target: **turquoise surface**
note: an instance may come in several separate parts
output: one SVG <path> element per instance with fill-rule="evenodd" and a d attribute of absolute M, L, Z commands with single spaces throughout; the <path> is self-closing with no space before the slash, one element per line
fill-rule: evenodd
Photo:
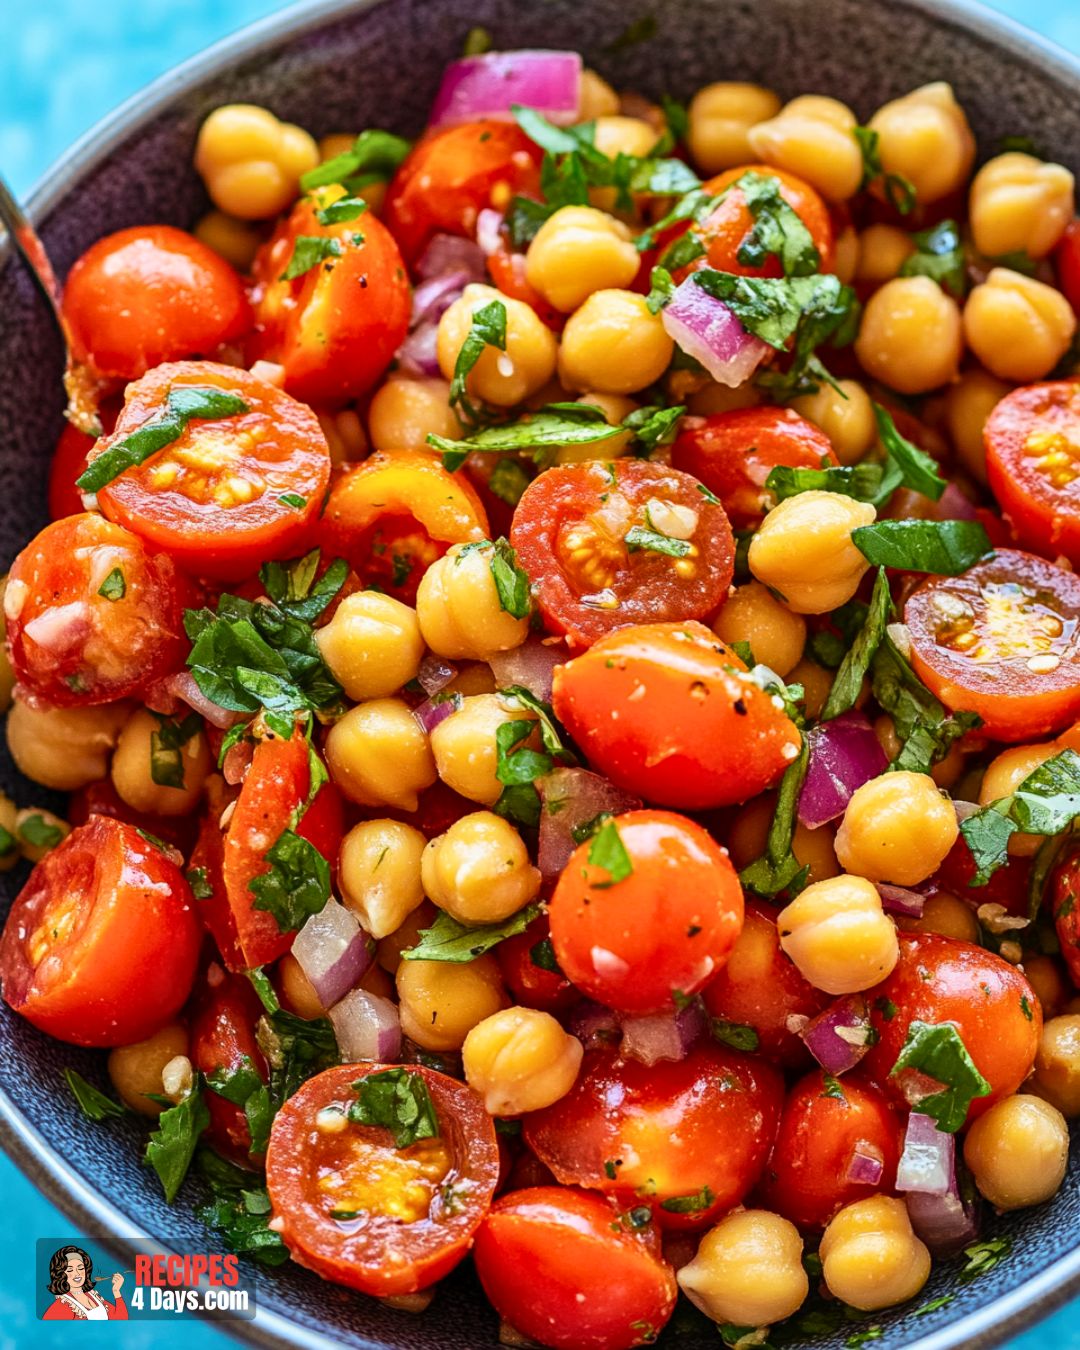
<path fill-rule="evenodd" d="M 25 194 L 72 141 L 120 102 L 167 69 L 239 27 L 285 7 L 269 0 L 58 0 L 7 5 L 0 49 L 0 167 L 17 192 Z M 6 1221 L 0 1225 L 0 1350 L 67 1350 L 73 1335 L 90 1347 L 119 1346 L 132 1350 L 225 1350 L 232 1343 L 220 1334 L 187 1319 L 174 1327 L 164 1323 L 116 1324 L 67 1332 L 64 1325 L 34 1322 L 33 1243 L 37 1237 L 71 1234 L 70 1225 L 7 1160 L 0 1157 L 0 1189 Z M 1080 52 L 1080 5 L 1074 0 L 1000 0 L 995 7 L 1073 51 Z M 1012 1343 L 1008 1350 L 1080 1350 L 1080 1300 Z"/>

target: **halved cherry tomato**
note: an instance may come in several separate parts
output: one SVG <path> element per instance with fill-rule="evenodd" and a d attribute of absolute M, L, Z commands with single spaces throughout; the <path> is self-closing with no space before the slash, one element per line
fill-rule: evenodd
<path fill-rule="evenodd" d="M 551 1012 L 560 1011 L 572 1005 L 579 997 L 570 983 L 559 970 L 540 964 L 545 950 L 553 956 L 550 941 L 550 929 L 547 917 L 542 915 L 531 923 L 523 933 L 500 942 L 494 950 L 503 978 L 518 1004 Z"/>
<path fill-rule="evenodd" d="M 322 1131 L 315 1122 L 323 1112 L 346 1114 L 358 1097 L 353 1085 L 387 1066 L 366 1063 L 342 1065 L 309 1078 L 275 1116 L 266 1163 L 267 1186 L 283 1240 L 297 1262 L 336 1282 L 378 1297 L 410 1293 L 435 1283 L 461 1261 L 490 1205 L 500 1170 L 494 1126 L 478 1097 L 464 1084 L 420 1065 L 400 1070 L 422 1078 L 432 1098 L 440 1135 L 398 1150 L 388 1129 L 348 1121 L 342 1130 Z"/>
<path fill-rule="evenodd" d="M 242 1069 L 253 1070 L 266 1081 L 268 1075 L 267 1065 L 256 1039 L 255 1028 L 263 1008 L 248 979 L 228 974 L 215 962 L 211 962 L 195 994 L 190 1025 L 190 1057 L 194 1068 L 206 1077 L 221 1072 L 229 1076 Z M 263 1155 L 251 1155 L 251 1134 L 244 1108 L 207 1086 L 205 1100 L 210 1116 L 207 1139 L 217 1151 L 243 1165 L 249 1165 Z"/>
<path fill-rule="evenodd" d="M 552 468 L 531 482 L 515 509 L 511 538 L 522 566 L 532 579 L 537 602 L 550 630 L 566 633 L 573 644 L 585 646 L 614 629 L 644 621 L 703 619 L 718 610 L 726 596 L 734 570 L 734 541 L 725 512 L 692 476 L 663 465 L 639 460 L 619 460 L 611 463 L 591 462 Z M 663 532 L 677 527 L 678 539 Z"/>
<path fill-rule="evenodd" d="M 83 825 L 94 815 L 112 817 L 143 830 L 177 848 L 186 857 L 190 852 L 197 834 L 198 822 L 193 816 L 183 817 L 153 815 L 135 810 L 120 798 L 110 778 L 103 778 L 76 790 L 69 796 L 66 817 L 71 826 Z"/>
<path fill-rule="evenodd" d="M 810 985 L 780 947 L 775 912 L 755 899 L 746 904 L 744 925 L 727 962 L 702 992 L 705 1005 L 711 1016 L 736 1028 L 750 1027 L 756 1036 L 758 1053 L 788 1069 L 806 1066 L 810 1054 L 801 1039 L 788 1028 L 791 1017 L 813 1017 L 829 1004 L 829 996 Z"/>
<path fill-rule="evenodd" d="M 1074 219 L 1067 227 L 1053 254 L 1053 260 L 1056 268 L 1058 284 L 1074 311 L 1080 312 L 1080 219 Z"/>
<path fill-rule="evenodd" d="M 6 1003 L 35 1026 L 57 1039 L 85 1046 L 112 1047 L 144 1040 L 164 1025 L 186 1002 L 194 977 L 201 937 L 190 888 L 178 866 L 130 825 L 98 815 L 73 832 L 38 864 L 13 904 L 0 939 L 0 979 Z"/>
<path fill-rule="evenodd" d="M 958 577 L 932 577 L 919 586 L 908 599 L 903 614 L 911 635 L 912 663 L 918 675 L 949 710 L 975 711 L 983 720 L 982 734 L 1004 741 L 1030 740 L 1058 730 L 1080 715 L 1080 655 L 1077 651 L 1077 629 L 1080 622 L 1080 581 L 1075 574 L 1034 555 L 1004 548 Z"/>
<path fill-rule="evenodd" d="M 762 408 L 754 407 L 713 414 L 704 418 L 684 417 L 672 449 L 672 464 L 697 478 L 720 499 L 734 529 L 749 530 L 757 528 L 772 503 L 764 485 L 771 470 L 778 466 L 817 468 L 837 462 L 830 440 L 819 428 L 789 408 Z"/>
<path fill-rule="evenodd" d="M 803 1229 L 821 1230 L 843 1206 L 882 1192 L 892 1193 L 902 1147 L 902 1124 L 883 1094 L 873 1085 L 849 1073 L 838 1079 L 816 1070 L 795 1083 L 789 1093 L 760 1191 L 763 1203 Z M 874 1173 L 860 1170 L 860 1158 L 882 1166 L 879 1181 L 859 1180 Z"/>
<path fill-rule="evenodd" d="M 648 800 L 681 809 L 700 810 L 744 801 L 775 784 L 800 750 L 801 734 L 768 693 L 747 677 L 745 664 L 703 625 L 692 623 L 645 624 L 612 633 L 554 672 L 553 702 L 558 716 L 596 769 L 619 786 Z"/>
<path fill-rule="evenodd" d="M 1080 852 L 1073 848 L 1056 870 L 1052 885 L 1052 913 L 1063 959 L 1075 986 L 1080 989 Z"/>
<path fill-rule="evenodd" d="M 248 410 L 225 418 L 192 419 L 178 437 L 141 463 L 125 470 L 97 492 L 99 506 L 107 517 L 133 530 L 154 546 L 167 550 L 180 567 L 195 575 L 233 581 L 251 574 L 266 558 L 298 555 L 308 545 L 322 506 L 330 474 L 329 450 L 321 428 L 311 409 L 242 369 L 206 362 L 162 365 L 126 389 L 125 403 L 112 434 L 98 441 L 94 458 L 164 414 L 172 389 L 195 387 L 224 391 L 242 399 Z"/>
<path fill-rule="evenodd" d="M 907 1104 L 912 1070 L 904 1070 L 896 1077 L 889 1076 L 907 1040 L 910 1024 L 917 1020 L 930 1024 L 952 1023 L 976 1067 L 991 1086 L 991 1094 L 973 1100 L 966 1120 L 973 1121 L 995 1102 L 1015 1092 L 1032 1069 L 1043 1022 L 1041 1006 L 1031 986 L 1019 970 L 985 948 L 934 934 L 900 933 L 900 959 L 889 977 L 866 993 L 877 1038 L 862 1064 L 896 1102 Z"/>
<path fill-rule="evenodd" d="M 223 836 L 220 823 L 221 805 L 212 801 L 191 860 L 192 867 L 203 869 L 212 894 L 200 902 L 200 912 L 229 969 L 239 971 L 272 962 L 290 949 L 296 931 L 282 931 L 274 914 L 256 907 L 251 883 L 272 868 L 265 856 L 288 827 L 309 842 L 334 866 L 343 834 L 342 804 L 339 792 L 330 782 L 325 782 L 294 827 L 294 815 L 307 799 L 310 783 L 309 746 L 299 731 L 288 742 L 277 737 L 259 741 Z"/>
<path fill-rule="evenodd" d="M 411 267 L 435 234 L 442 233 L 474 238 L 479 211 L 490 206 L 502 212 L 514 195 L 537 195 L 539 188 L 539 166 L 543 151 L 514 123 L 480 119 L 427 134 L 417 143 L 390 183 L 382 216 Z"/>
<path fill-rule="evenodd" d="M 72 265 L 63 292 L 63 309 L 76 361 L 88 363 L 98 375 L 125 380 L 135 379 L 161 363 L 199 356 L 213 356 L 222 344 L 242 336 L 251 325 L 251 312 L 239 277 L 230 265 L 194 236 L 165 224 L 124 229 L 98 240 Z"/>
<path fill-rule="evenodd" d="M 671 1317 L 678 1291 L 673 1269 L 662 1259 L 658 1235 L 652 1228 L 634 1229 L 607 1199 L 584 1191 L 543 1185 L 513 1192 L 497 1200 L 478 1232 L 474 1254 L 478 1274 L 486 1294 L 500 1316 L 522 1334 L 554 1350 L 627 1350 L 652 1343 Z"/>
<path fill-rule="evenodd" d="M 728 959 L 743 924 L 743 896 L 738 877 L 726 853 L 699 824 L 670 812 L 643 810 L 618 815 L 603 826 L 604 837 L 612 841 L 627 860 L 622 866 L 596 851 L 603 840 L 596 836 L 578 846 L 560 876 L 549 907 L 552 943 L 559 965 L 576 988 L 607 1006 L 626 1013 L 645 1014 L 672 1009 L 680 998 L 698 993 Z"/>
<path fill-rule="evenodd" d="M 448 473 L 435 453 L 404 451 L 379 452 L 345 471 L 333 484 L 321 528 L 321 540 L 332 555 L 345 557 L 364 582 L 374 582 L 396 598 L 414 604 L 418 585 L 426 569 L 454 544 L 472 542 L 488 537 L 488 521 L 477 493 L 461 472 Z"/>
<path fill-rule="evenodd" d="M 763 1061 L 704 1039 L 680 1061 L 661 1060 L 650 1066 L 603 1048 L 587 1052 L 574 1088 L 554 1105 L 524 1117 L 525 1141 L 561 1182 L 608 1192 L 627 1206 L 651 1206 L 656 1220 L 664 1227 L 701 1228 L 744 1199 L 759 1178 L 775 1136 L 783 1100 L 783 1080 L 775 1068 Z"/>
<path fill-rule="evenodd" d="M 407 334 L 411 304 L 409 285 L 401 253 L 390 232 L 370 211 L 337 225 L 321 225 L 316 217 L 317 202 L 303 198 L 257 255 L 253 267 L 257 330 L 250 354 L 285 367 L 284 389 L 305 402 L 339 403 L 363 394 L 377 383 Z M 334 240 L 340 250 L 291 280 L 284 276 L 300 239 Z"/>
<path fill-rule="evenodd" d="M 5 596 L 9 655 L 23 695 L 31 701 L 60 706 L 100 704 L 135 695 L 157 679 L 181 668 L 189 645 L 183 630 L 183 609 L 196 601 L 194 590 L 165 553 L 150 552 L 138 536 L 94 513 L 69 516 L 46 527 L 25 547 L 12 564 Z M 101 589 L 116 571 L 124 581 L 121 595 L 117 582 Z"/>

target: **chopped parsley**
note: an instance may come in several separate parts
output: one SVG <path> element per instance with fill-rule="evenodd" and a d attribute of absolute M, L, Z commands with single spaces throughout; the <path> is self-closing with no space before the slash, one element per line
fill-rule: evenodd
<path fill-rule="evenodd" d="M 687 540 L 670 537 L 643 526 L 632 526 L 626 534 L 624 540 L 627 551 L 631 553 L 643 550 L 678 558 L 685 557 L 690 551 L 692 544 Z"/>
<path fill-rule="evenodd" d="M 731 1022 L 721 1018 L 713 1017 L 710 1022 L 710 1031 L 714 1039 L 735 1049 L 750 1052 L 757 1051 L 759 1044 L 759 1034 L 752 1026 Z"/>
<path fill-rule="evenodd" d="M 879 568 L 863 625 L 841 661 L 821 713 L 821 721 L 826 722 L 854 708 L 862 688 L 863 681 L 880 646 L 886 635 L 887 626 L 892 613 L 892 603 L 885 568 Z"/>
<path fill-rule="evenodd" d="M 192 867 L 185 872 L 185 876 L 191 889 L 193 895 L 196 900 L 203 900 L 211 898 L 213 894 L 213 888 L 209 881 L 207 869 L 203 867 Z"/>
<path fill-rule="evenodd" d="M 305 192 L 340 182 L 351 194 L 374 182 L 388 182 L 411 149 L 410 142 L 391 133 L 376 129 L 367 129 L 358 136 L 351 149 L 326 161 L 300 177 L 300 187 Z"/>
<path fill-rule="evenodd" d="M 64 839 L 64 829 L 58 824 L 54 823 L 39 811 L 21 818 L 17 826 L 17 834 L 22 841 L 36 849 L 53 849 Z"/>
<path fill-rule="evenodd" d="M 64 1068 L 63 1076 L 83 1115 L 91 1121 L 100 1122 L 108 1118 L 120 1118 L 126 1114 L 125 1108 L 91 1084 L 72 1068 Z"/>
<path fill-rule="evenodd" d="M 520 463 L 510 458 L 503 458 L 497 462 L 488 480 L 488 488 L 497 497 L 512 507 L 516 506 L 531 481 L 528 474 Z"/>
<path fill-rule="evenodd" d="M 335 201 L 324 207 L 316 208 L 315 215 L 319 223 L 324 226 L 330 226 L 351 221 L 357 218 L 367 210 L 367 203 L 363 198 L 348 196 Z"/>
<path fill-rule="evenodd" d="M 285 270 L 281 275 L 280 280 L 292 280 L 302 276 L 325 261 L 341 257 L 345 251 L 342 240 L 336 237 L 300 235 L 296 238 L 291 256 Z"/>
<path fill-rule="evenodd" d="M 269 1132 L 273 1114 L 269 1087 L 249 1057 L 244 1055 L 239 1065 L 229 1068 L 218 1068 L 206 1076 L 207 1088 L 244 1110 L 250 1135 L 249 1152 L 254 1155 L 265 1153 L 269 1140 Z"/>
<path fill-rule="evenodd" d="M 1008 844 L 1012 835 L 1017 832 L 1046 836 L 1058 835 L 1068 829 L 1080 814 L 1080 755 L 1068 748 L 1036 768 L 1009 796 L 998 799 L 961 822 L 960 831 L 973 857 L 976 871 L 969 885 L 975 887 L 985 885 L 991 875 L 1006 862 Z"/>
<path fill-rule="evenodd" d="M 786 277 L 808 276 L 819 271 L 821 260 L 820 255 L 807 228 L 798 214 L 781 195 L 779 179 L 749 170 L 730 186 L 742 190 L 748 210 L 754 221 L 753 227 L 739 245 L 737 255 L 739 263 L 747 267 L 760 267 L 771 257 L 777 258 Z"/>
<path fill-rule="evenodd" d="M 881 178 L 885 196 L 889 203 L 902 215 L 911 214 L 917 202 L 916 191 L 910 180 L 900 174 L 884 172 L 879 153 L 879 132 L 867 126 L 858 126 L 853 129 L 853 133 L 862 153 L 864 169 L 860 190 L 866 189 L 871 183 Z"/>
<path fill-rule="evenodd" d="M 330 896 L 330 867 L 326 859 L 312 843 L 299 835 L 291 828 L 285 828 L 265 856 L 269 869 L 249 881 L 253 908 L 271 913 L 281 933 L 293 932 L 302 927 L 308 917 L 323 910 Z"/>
<path fill-rule="evenodd" d="M 181 720 L 170 718 L 160 714 L 154 714 L 158 721 L 158 727 L 150 733 L 150 768 L 152 781 L 157 785 L 184 790 L 185 784 L 183 749 L 202 728 L 202 717 L 193 711 Z"/>
<path fill-rule="evenodd" d="M 403 1149 L 425 1138 L 438 1138 L 440 1133 L 437 1115 L 426 1081 L 420 1073 L 403 1067 L 397 1067 L 369 1074 L 352 1084 L 358 1099 L 349 1105 L 348 1118 L 355 1123 L 385 1127 L 393 1133 L 396 1148 Z"/>
<path fill-rule="evenodd" d="M 594 836 L 588 854 L 589 865 L 602 869 L 608 873 L 608 880 L 590 880 L 589 885 L 595 889 L 607 889 L 627 879 L 633 872 L 633 865 L 613 819 L 606 819 Z"/>
<path fill-rule="evenodd" d="M 500 607 L 505 612 L 518 619 L 528 618 L 531 610 L 529 575 L 519 566 L 516 552 L 505 538 L 499 538 L 493 542 L 490 568 L 495 585 Z"/>
<path fill-rule="evenodd" d="M 401 952 L 402 959 L 467 963 L 477 958 L 505 939 L 521 934 L 541 912 L 541 906 L 534 902 L 500 923 L 466 926 L 441 910 L 432 925 L 420 931 L 418 944 Z"/>
<path fill-rule="evenodd" d="M 204 1083 L 201 1075 L 197 1075 L 191 1091 L 180 1103 L 166 1108 L 160 1114 L 157 1127 L 150 1136 L 145 1151 L 145 1160 L 158 1175 L 167 1203 L 172 1203 L 189 1169 L 199 1138 L 210 1123 L 210 1115 L 204 1099 Z"/>
<path fill-rule="evenodd" d="M 893 1078 L 908 1069 L 915 1069 L 942 1085 L 942 1090 L 923 1097 L 917 1104 L 918 1111 L 933 1118 L 942 1131 L 955 1134 L 966 1121 L 971 1102 L 990 1093 L 990 1085 L 976 1067 L 956 1027 L 952 1023 L 934 1024 L 913 1020 L 910 1025 L 904 1045 L 890 1073 Z"/>
<path fill-rule="evenodd" d="M 699 1192 L 691 1195 L 671 1197 L 660 1202 L 660 1208 L 670 1213 L 681 1214 L 691 1214 L 698 1213 L 709 1208 L 714 1201 L 715 1197 L 709 1186 L 705 1184 Z"/>
<path fill-rule="evenodd" d="M 954 221 L 946 219 L 926 230 L 915 233 L 912 238 L 917 250 L 902 263 L 899 276 L 928 276 L 957 299 L 962 301 L 967 289 L 966 263 L 959 229 Z"/>
<path fill-rule="evenodd" d="M 494 300 L 472 312 L 471 326 L 458 354 L 450 386 L 449 399 L 451 406 L 457 407 L 468 421 L 474 424 L 480 420 L 479 412 L 468 398 L 466 388 L 467 378 L 488 346 L 505 352 L 507 317 L 506 305 L 500 300 Z"/>
<path fill-rule="evenodd" d="M 872 689 L 875 699 L 892 718 L 895 732 L 901 743 L 901 750 L 890 766 L 890 771 L 906 771 L 924 773 L 946 756 L 954 741 L 980 725 L 981 721 L 977 714 L 964 712 L 948 715 L 944 707 L 918 678 L 910 664 L 886 633 L 881 641 L 874 656 L 871 668 Z"/>
<path fill-rule="evenodd" d="M 114 602 L 124 598 L 126 591 L 125 576 L 119 566 L 113 568 L 103 581 L 97 592 L 102 597 Z"/>
<path fill-rule="evenodd" d="M 963 1254 L 968 1260 L 957 1276 L 963 1282 L 968 1282 L 988 1273 L 1011 1254 L 1013 1242 L 1010 1237 L 1004 1236 L 980 1242 L 964 1248 Z"/>
<path fill-rule="evenodd" d="M 289 1259 L 289 1253 L 279 1233 L 268 1227 L 272 1204 L 265 1186 L 259 1184 L 258 1176 L 227 1161 L 208 1148 L 202 1147 L 196 1152 L 195 1169 L 210 1191 L 211 1199 L 197 1209 L 196 1214 L 201 1221 L 219 1232 L 227 1248 L 236 1253 L 248 1256 L 264 1265 L 271 1266 L 281 1265 Z"/>

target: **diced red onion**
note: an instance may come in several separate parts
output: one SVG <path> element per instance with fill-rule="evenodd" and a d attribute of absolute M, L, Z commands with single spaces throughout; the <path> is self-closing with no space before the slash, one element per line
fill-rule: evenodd
<path fill-rule="evenodd" d="M 465 273 L 469 280 L 478 281 L 485 276 L 485 256 L 478 244 L 464 237 L 438 232 L 432 238 L 416 266 L 416 273 L 421 280 L 434 279 L 450 272 Z"/>
<path fill-rule="evenodd" d="M 623 1035 L 621 1048 L 624 1055 L 650 1066 L 661 1060 L 682 1061 L 705 1028 L 705 1015 L 700 1005 L 695 1001 L 679 1011 L 640 1016 L 625 1016 L 620 1019 Z"/>
<path fill-rule="evenodd" d="M 440 375 L 440 368 L 437 355 L 437 322 L 426 322 L 410 332 L 395 354 L 399 367 L 409 373 L 429 377 Z"/>
<path fill-rule="evenodd" d="M 368 968 L 373 957 L 374 946 L 351 912 L 331 897 L 321 911 L 309 917 L 297 934 L 293 943 L 292 952 L 311 984 L 322 1006 L 329 1009 L 356 986 Z"/>
<path fill-rule="evenodd" d="M 458 672 L 456 666 L 429 650 L 421 661 L 417 676 L 418 682 L 428 696 L 433 697 L 444 689 L 456 676 Z"/>
<path fill-rule="evenodd" d="M 565 1018 L 567 1031 L 581 1041 L 587 1050 L 601 1044 L 610 1045 L 618 1041 L 621 1031 L 617 1014 L 609 1008 L 587 999 L 583 999 L 568 1011 Z"/>
<path fill-rule="evenodd" d="M 399 1057 L 401 1048 L 401 1030 L 398 1009 L 392 1002 L 362 989 L 354 989 L 327 1011 L 334 1028 L 343 1063 L 364 1061 L 393 1062 Z"/>
<path fill-rule="evenodd" d="M 979 804 L 963 800 L 953 799 L 953 803 L 955 813 L 958 823 L 962 823 L 971 816 L 975 814 L 982 809 Z"/>
<path fill-rule="evenodd" d="M 465 288 L 474 278 L 468 271 L 456 270 L 445 273 L 422 282 L 413 292 L 410 328 L 416 328 L 426 323 L 437 323 L 443 314 L 460 296 Z"/>
<path fill-rule="evenodd" d="M 937 1196 L 947 1195 L 951 1189 L 955 1178 L 955 1135 L 940 1130 L 932 1117 L 913 1110 L 909 1115 L 903 1150 L 897 1174 L 896 1187 L 898 1191 Z"/>
<path fill-rule="evenodd" d="M 213 702 L 204 695 L 190 672 L 183 672 L 172 676 L 167 682 L 169 690 L 219 729 L 226 730 L 245 718 L 249 714 L 225 709 Z"/>
<path fill-rule="evenodd" d="M 841 816 L 854 793 L 860 786 L 883 773 L 888 768 L 888 760 L 867 718 L 859 712 L 849 712 L 813 727 L 808 733 L 809 761 L 799 801 L 798 820 L 808 828 L 816 828 Z"/>
<path fill-rule="evenodd" d="M 564 642 L 547 643 L 535 636 L 531 636 L 521 645 L 508 651 L 492 653 L 487 658 L 500 688 L 515 684 L 521 685 L 542 701 L 551 700 L 554 669 L 569 658 Z"/>
<path fill-rule="evenodd" d="M 913 1192 L 906 1193 L 904 1199 L 914 1231 L 934 1255 L 947 1255 L 958 1251 L 976 1240 L 980 1230 L 978 1197 L 970 1186 L 967 1199 L 961 1193 L 954 1165 L 948 1191 L 942 1195 Z"/>
<path fill-rule="evenodd" d="M 926 900 L 926 895 L 918 891 L 889 884 L 875 883 L 881 899 L 884 910 L 914 918 L 921 918 Z"/>
<path fill-rule="evenodd" d="M 462 706 L 462 696 L 456 693 L 448 693 L 444 691 L 428 699 L 413 711 L 413 716 L 425 733 L 429 735 L 433 730 Z"/>
<path fill-rule="evenodd" d="M 573 836 L 574 830 L 607 811 L 615 815 L 641 807 L 641 799 L 624 792 L 601 776 L 582 769 L 560 767 L 538 780 L 537 784 L 542 800 L 539 834 L 538 866 L 543 877 L 549 879 L 558 877 L 578 845 Z"/>
<path fill-rule="evenodd" d="M 246 776 L 252 761 L 254 749 L 254 743 L 246 737 L 232 744 L 226 752 L 222 765 L 222 773 L 227 784 L 234 786 L 241 784 Z"/>
<path fill-rule="evenodd" d="M 501 233 L 504 217 L 503 213 L 488 206 L 480 211 L 477 218 L 476 231 L 476 241 L 483 254 L 488 257 L 500 250 L 502 244 Z"/>
<path fill-rule="evenodd" d="M 871 1027 L 867 1005 L 861 995 L 849 995 L 836 1001 L 822 1013 L 810 1020 L 798 1034 L 826 1073 L 840 1075 L 856 1066 L 870 1049 Z"/>
<path fill-rule="evenodd" d="M 557 125 L 570 125 L 578 120 L 582 66 L 582 58 L 575 52 L 533 49 L 504 52 L 490 52 L 462 58 L 447 65 L 429 119 L 430 128 L 489 118 L 511 121 L 511 106 L 519 104 L 535 110 Z"/>
<path fill-rule="evenodd" d="M 856 1184 L 864 1184 L 870 1186 L 877 1186 L 881 1181 L 884 1171 L 883 1160 L 878 1156 L 857 1150 L 853 1154 L 846 1173 L 846 1181 Z"/>
<path fill-rule="evenodd" d="M 87 601 L 79 600 L 67 604 L 50 606 L 29 621 L 24 628 L 25 637 L 48 652 L 56 653 L 64 651 L 81 641 L 89 635 L 91 627 L 89 609 Z"/>
<path fill-rule="evenodd" d="M 939 519 L 950 519 L 973 520 L 977 519 L 977 512 L 975 504 L 951 481 L 946 487 L 937 505 Z"/>
<path fill-rule="evenodd" d="M 729 387 L 737 387 L 748 379 L 771 349 L 767 344 L 749 333 L 726 303 L 712 296 L 694 282 L 692 275 L 680 284 L 669 302 L 661 312 L 664 328 L 680 349 L 698 361 L 716 381 Z"/>

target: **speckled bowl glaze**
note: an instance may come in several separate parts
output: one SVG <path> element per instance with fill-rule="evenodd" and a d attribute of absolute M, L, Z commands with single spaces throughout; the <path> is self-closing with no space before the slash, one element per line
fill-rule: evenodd
<path fill-rule="evenodd" d="M 320 134 L 378 124 L 410 136 L 421 129 L 444 63 L 458 54 L 465 31 L 479 23 L 489 28 L 499 47 L 542 46 L 575 48 L 616 85 L 685 98 L 706 82 L 722 78 L 758 79 L 787 96 L 812 90 L 841 96 L 865 119 L 880 102 L 933 79 L 951 81 L 976 130 L 984 157 L 1005 134 L 1028 133 L 1045 153 L 1080 171 L 1080 65 L 983 9 L 951 0 L 465 0 L 388 0 L 367 4 L 319 0 L 251 28 L 159 81 L 84 138 L 44 179 L 30 206 L 61 275 L 94 239 L 124 226 L 153 222 L 190 226 L 207 204 L 191 162 L 196 130 L 207 112 L 223 102 L 254 101 Z M 89 1234 L 122 1251 L 127 1240 L 149 1236 L 175 1251 L 200 1251 L 217 1244 L 193 1215 L 199 1188 L 189 1182 L 173 1207 L 164 1205 L 154 1177 L 138 1164 L 141 1135 L 133 1122 L 90 1125 L 79 1113 L 60 1075 L 66 1065 L 104 1085 L 104 1057 L 49 1041 L 4 1008 L 0 1006 L 0 1139 L 25 1172 Z M 1074 1152 L 1069 1178 L 1051 1205 L 991 1222 L 987 1234 L 1012 1236 L 1012 1256 L 975 1283 L 958 1283 L 956 1263 L 939 1266 L 924 1296 L 953 1295 L 945 1307 L 919 1317 L 910 1311 L 881 1316 L 880 1350 L 992 1345 L 1046 1314 L 1080 1289 L 1080 1153 Z M 253 1323 L 231 1322 L 228 1329 L 264 1345 L 316 1347 L 337 1344 L 374 1350 L 475 1350 L 496 1344 L 497 1323 L 468 1268 L 448 1280 L 425 1316 L 397 1313 L 292 1267 L 258 1274 L 259 1314 Z M 3 568 L 44 521 L 47 459 L 61 425 L 61 353 L 52 322 L 22 267 L 0 254 L 0 551 Z M 698 1324 L 665 1332 L 662 1344 L 716 1350 L 716 1329 Z M 0 781 L 22 804 L 42 797 L 15 773 L 4 753 Z M 629 23 L 651 12 L 657 17 L 655 36 L 634 46 L 618 42 Z M 813 1343 L 836 1350 L 855 1327 Z M 2 882 L 7 904 L 23 877 L 6 873 Z"/>

